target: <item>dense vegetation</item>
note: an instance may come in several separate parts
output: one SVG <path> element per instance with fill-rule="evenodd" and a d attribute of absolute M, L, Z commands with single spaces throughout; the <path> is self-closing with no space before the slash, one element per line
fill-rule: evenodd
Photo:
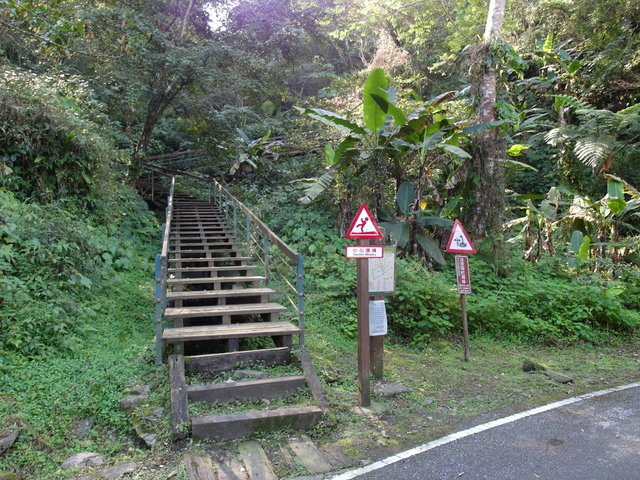
<path fill-rule="evenodd" d="M 344 230 L 361 202 L 367 202 L 399 250 L 397 295 L 387 298 L 392 342 L 417 351 L 458 337 L 459 299 L 455 290 L 452 260 L 441 252 L 454 219 L 462 219 L 480 248 L 471 263 L 474 294 L 467 298 L 471 331 L 480 337 L 541 345 L 596 344 L 637 336 L 640 317 L 640 2 L 625 0 L 497 0 L 489 13 L 487 0 L 440 0 L 432 2 L 325 0 L 0 0 L 0 429 L 19 423 L 23 438 L 2 461 L 28 476 L 56 474 L 60 452 L 79 452 L 87 444 L 72 435 L 74 420 L 94 417 L 96 429 L 88 444 L 100 452 L 126 457 L 139 453 L 116 401 L 134 377 L 155 380 L 150 352 L 152 263 L 160 225 L 135 188 L 147 156 L 187 149 L 206 148 L 209 158 L 185 167 L 224 181 L 305 257 L 310 331 L 337 338 L 312 340 L 310 345 L 339 345 L 342 350 L 355 349 L 355 268 L 343 258 Z"/>
<path fill-rule="evenodd" d="M 231 2 L 179 1 L 155 2 L 28 1 L 6 0 L 1 7 L 0 163 L 2 192 L 2 349 L 29 355 L 73 347 L 91 314 L 77 310 L 73 298 L 115 272 L 135 269 L 141 240 L 152 239 L 158 229 L 130 188 L 146 155 L 202 146 L 209 150 L 210 161 L 190 167 L 226 180 L 310 258 L 309 279 L 316 291 L 338 300 L 351 298 L 352 270 L 340 257 L 339 235 L 362 200 L 370 204 L 401 251 L 399 295 L 389 300 L 397 337 L 419 345 L 428 338 L 453 333 L 458 307 L 451 289 L 451 266 L 440 249 L 453 219 L 461 217 L 480 243 L 481 255 L 473 263 L 475 290 L 470 306 L 473 329 L 547 340 L 598 340 L 602 328 L 624 331 L 637 327 L 638 191 L 640 124 L 639 7 L 632 1 L 579 2 L 515 0 L 487 14 L 486 2 L 454 0 L 425 3 L 280 0 Z"/>

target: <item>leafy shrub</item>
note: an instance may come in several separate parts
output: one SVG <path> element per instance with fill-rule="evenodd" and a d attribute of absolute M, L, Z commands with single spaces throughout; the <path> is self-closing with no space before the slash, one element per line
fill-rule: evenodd
<path fill-rule="evenodd" d="M 397 260 L 397 294 L 388 298 L 388 306 L 389 326 L 391 331 L 395 336 L 416 346 L 421 346 L 430 338 L 434 336 L 443 336 L 451 332 L 454 326 L 459 322 L 460 312 L 457 293 L 453 289 L 452 281 L 445 275 L 427 270 L 414 259 L 410 258 Z"/>
<path fill-rule="evenodd" d="M 141 201 L 130 189 L 121 187 L 115 200 L 105 196 L 105 203 L 121 201 L 120 206 L 112 211 L 108 222 L 106 212 L 90 215 L 78 203 L 60 201 L 43 205 L 19 201 L 14 194 L 0 190 L 0 287 L 0 350 L 14 350 L 31 357 L 57 350 L 71 350 L 81 337 L 84 329 L 97 316 L 93 310 L 78 306 L 77 297 L 94 286 L 94 282 L 115 278 L 118 271 L 140 268 L 141 264 L 133 247 L 149 241 L 151 235 L 156 238 L 158 228 L 154 218 L 144 207 Z"/>
<path fill-rule="evenodd" d="M 94 100 L 85 81 L 69 75 L 37 74 L 6 66 L 0 68 L 0 185 L 7 187 L 27 198 L 35 195 L 40 201 L 48 202 L 71 196 L 94 208 L 101 201 L 103 187 L 114 179 L 112 165 L 116 160 L 124 160 L 127 155 L 116 148 L 117 129 L 102 112 L 103 106 Z"/>
<path fill-rule="evenodd" d="M 640 326 L 640 313 L 626 308 L 621 298 L 622 284 L 609 282 L 596 274 L 575 279 L 564 273 L 562 265 L 553 262 L 536 268 L 513 259 L 514 268 L 508 278 L 496 278 L 483 262 L 472 262 L 472 274 L 476 294 L 469 297 L 470 328 L 489 332 L 495 335 L 515 335 L 531 340 L 556 342 L 564 339 L 590 341 L 597 340 L 598 330 L 628 331 Z"/>

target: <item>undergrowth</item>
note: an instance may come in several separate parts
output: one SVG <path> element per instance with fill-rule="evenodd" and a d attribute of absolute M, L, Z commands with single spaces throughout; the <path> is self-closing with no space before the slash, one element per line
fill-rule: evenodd
<path fill-rule="evenodd" d="M 477 257 L 470 258 L 473 294 L 467 297 L 470 332 L 487 334 L 497 338 L 512 337 L 523 341 L 552 344 L 584 342 L 597 343 L 613 336 L 636 332 L 640 326 L 639 303 L 640 275 L 635 268 L 617 264 L 614 273 L 604 271 L 594 273 L 572 270 L 559 258 L 548 258 L 534 266 L 514 254 L 507 257 L 499 272 L 491 262 Z M 322 305 L 321 316 L 342 333 L 352 338 L 356 336 L 355 261 L 344 259 L 344 246 L 352 242 L 340 238 L 334 227 L 331 216 L 311 206 L 303 207 L 293 205 L 290 200 L 279 205 L 270 223 L 287 242 L 304 254 L 308 293 L 313 293 Z M 416 257 L 404 257 L 397 260 L 397 293 L 387 298 L 390 335 L 397 341 L 415 347 L 425 347 L 429 341 L 458 334 L 460 329 L 460 301 L 455 284 L 453 257 L 440 272 L 427 268 Z"/>
<path fill-rule="evenodd" d="M 31 359 L 15 351 L 5 351 L 0 368 L 0 430 L 15 426 L 19 427 L 20 437 L 10 451 L 0 458 L 0 470 L 12 471 L 25 479 L 51 478 L 65 458 L 80 451 L 94 451 L 115 459 L 120 457 L 131 458 L 143 454 L 133 436 L 129 422 L 118 404 L 132 382 L 160 383 L 167 372 L 155 368 L 150 334 L 152 322 L 150 314 L 153 306 L 151 270 L 138 263 L 135 270 L 121 272 L 108 279 L 95 280 L 92 290 L 77 291 L 73 299 L 78 309 L 84 315 L 75 319 L 83 337 L 73 350 L 61 355 L 53 352 Z M 95 424 L 88 439 L 79 439 L 75 433 L 76 422 L 89 418 L 94 419 Z"/>
<path fill-rule="evenodd" d="M 127 187 L 120 186 L 112 195 L 105 195 L 102 209 L 89 213 L 73 201 L 59 201 L 43 205 L 33 202 L 23 202 L 10 192 L 0 191 L 0 307 L 0 359 L 3 351 L 17 352 L 29 357 L 72 350 L 81 344 L 87 326 L 96 322 L 99 317 L 95 304 L 77 300 L 95 293 L 103 285 L 124 273 L 139 269 L 141 261 L 149 261 L 158 231 L 157 223 L 140 198 Z"/>

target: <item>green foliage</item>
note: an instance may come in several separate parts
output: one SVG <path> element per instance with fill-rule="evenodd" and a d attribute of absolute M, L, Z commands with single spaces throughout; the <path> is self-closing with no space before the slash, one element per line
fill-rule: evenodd
<path fill-rule="evenodd" d="M 73 301 L 80 314 L 74 320 L 83 331 L 82 340 L 72 353 L 61 354 L 47 350 L 42 351 L 50 354 L 30 359 L 17 352 L 0 349 L 0 381 L 2 388 L 0 399 L 0 430 L 20 424 L 20 440 L 0 458 L 0 470 L 15 471 L 22 478 L 60 478 L 59 466 L 63 458 L 79 452 L 89 450 L 117 458 L 122 455 L 135 458 L 139 448 L 132 437 L 130 421 L 119 405 L 120 399 L 127 394 L 127 388 L 139 383 L 156 384 L 166 377 L 166 371 L 155 369 L 150 341 L 150 312 L 153 308 L 152 287 L 152 275 L 146 261 L 131 271 L 123 272 L 110 279 L 99 279 L 94 282 L 92 290 L 83 290 L 73 293 Z M 89 437 L 85 439 L 76 438 L 75 431 L 76 422 L 88 418 L 95 418 L 95 424 Z M 45 313 L 43 307 L 32 314 Z M 32 307 L 32 303 L 24 306 L 25 310 Z M 49 318 L 54 325 L 58 318 Z"/>
<path fill-rule="evenodd" d="M 467 297 L 471 329 L 491 332 L 495 335 L 514 335 L 528 340 L 557 343 L 567 339 L 571 341 L 597 341 L 602 330 L 633 331 L 640 327 L 640 314 L 636 311 L 627 309 L 618 296 L 608 294 L 611 288 L 624 285 L 606 281 L 597 274 L 585 276 L 577 283 L 553 261 L 535 268 L 520 261 L 512 260 L 511 273 L 508 278 L 498 278 L 481 262 L 473 261 L 471 267 L 474 295 Z"/>
<path fill-rule="evenodd" d="M 26 356 L 40 356 L 59 350 L 70 350 L 78 346 L 86 327 L 96 319 L 96 312 L 84 304 L 78 302 L 77 298 L 94 289 L 94 283 L 140 267 L 139 254 L 134 253 L 134 246 L 148 258 L 151 254 L 149 240 L 157 237 L 158 226 L 138 197 L 128 189 L 121 188 L 115 199 L 104 196 L 104 209 L 110 209 L 99 214 L 88 215 L 81 207 L 71 202 L 56 202 L 45 205 L 21 202 L 12 193 L 0 191 L 0 283 L 2 287 L 0 297 L 0 349 L 20 352 Z"/>
<path fill-rule="evenodd" d="M 44 74 L 37 75 L 17 68 L 0 67 L 2 82 L 0 89 L 0 165 L 5 171 L 0 177 L 0 184 L 20 193 L 23 197 L 34 196 L 42 201 L 49 201 L 69 197 L 74 197 L 94 208 L 106 187 L 113 179 L 113 161 L 127 157 L 116 148 L 114 140 L 117 135 L 113 125 L 101 110 L 101 105 L 94 100 L 86 82 L 79 77 Z"/>
<path fill-rule="evenodd" d="M 390 319 L 390 329 L 397 338 L 414 346 L 423 347 L 431 339 L 444 336 L 451 333 L 459 318 L 458 296 L 452 287 L 451 280 L 445 275 L 429 271 L 413 259 L 398 259 L 397 294 L 388 298 L 388 315 Z"/>
<path fill-rule="evenodd" d="M 372 132 L 377 133 L 382 129 L 387 115 L 387 112 L 382 109 L 376 100 L 376 97 L 388 102 L 388 80 L 383 70 L 378 68 L 371 71 L 365 82 L 363 89 L 363 114 L 365 126 Z"/>

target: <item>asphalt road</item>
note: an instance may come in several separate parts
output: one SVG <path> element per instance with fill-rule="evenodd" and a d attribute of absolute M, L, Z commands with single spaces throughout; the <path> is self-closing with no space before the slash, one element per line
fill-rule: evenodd
<path fill-rule="evenodd" d="M 460 433 L 462 438 L 445 440 L 444 444 L 420 447 L 407 455 L 426 449 L 401 461 L 391 458 L 369 468 L 381 467 L 366 473 L 352 471 L 335 479 L 355 478 L 365 480 L 419 479 L 424 480 L 475 480 L 479 479 L 502 480 L 640 480 L 640 384 L 631 388 L 578 401 L 475 433 Z"/>

